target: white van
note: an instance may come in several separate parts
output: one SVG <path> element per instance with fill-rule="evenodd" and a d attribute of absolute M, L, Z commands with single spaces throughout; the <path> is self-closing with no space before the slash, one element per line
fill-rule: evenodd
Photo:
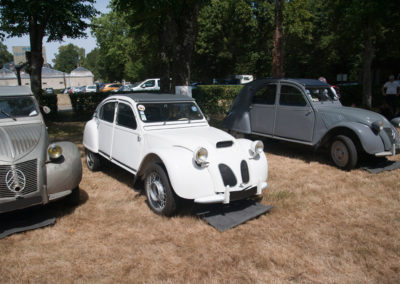
<path fill-rule="evenodd" d="M 250 82 L 254 80 L 254 79 L 253 75 L 235 75 L 235 79 L 238 79 L 240 82 L 240 84 L 245 84 Z"/>
<path fill-rule="evenodd" d="M 132 91 L 159 91 L 160 89 L 160 78 L 154 78 L 150 79 L 147 79 L 141 82 L 132 88 Z"/>

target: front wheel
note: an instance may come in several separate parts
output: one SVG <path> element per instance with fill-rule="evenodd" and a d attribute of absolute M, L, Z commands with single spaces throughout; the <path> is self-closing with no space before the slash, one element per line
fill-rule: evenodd
<path fill-rule="evenodd" d="M 353 141 L 349 137 L 342 135 L 337 135 L 332 141 L 330 148 L 330 153 L 332 160 L 336 166 L 342 169 L 349 170 L 353 169 L 357 163 L 358 157 L 357 151 Z"/>
<path fill-rule="evenodd" d="M 173 215 L 176 211 L 177 207 L 177 197 L 174 193 L 172 189 L 167 175 L 164 169 L 158 164 L 153 164 L 148 170 L 145 179 L 145 190 L 148 204 L 152 211 L 160 215 L 169 216 Z"/>
<path fill-rule="evenodd" d="M 99 155 L 90 151 L 91 150 L 86 149 L 85 151 L 86 159 L 86 163 L 89 170 L 94 172 L 95 171 L 99 170 L 101 166 L 101 159 Z"/>
<path fill-rule="evenodd" d="M 69 205 L 74 206 L 75 206 L 79 205 L 80 201 L 80 191 L 79 187 L 75 187 L 77 188 L 73 189 L 71 194 L 66 197 L 66 201 Z"/>

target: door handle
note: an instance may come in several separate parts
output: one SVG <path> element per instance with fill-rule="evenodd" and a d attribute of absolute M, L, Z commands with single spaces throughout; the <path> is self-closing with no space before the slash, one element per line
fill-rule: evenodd
<path fill-rule="evenodd" d="M 137 141 L 140 142 L 141 140 L 141 136 L 139 134 L 137 137 Z"/>

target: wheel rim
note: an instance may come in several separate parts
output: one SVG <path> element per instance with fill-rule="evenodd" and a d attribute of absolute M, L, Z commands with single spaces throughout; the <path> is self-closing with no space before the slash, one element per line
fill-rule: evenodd
<path fill-rule="evenodd" d="M 349 160 L 349 152 L 346 146 L 342 141 L 337 140 L 333 142 L 331 148 L 331 154 L 332 158 L 336 165 L 341 166 L 339 167 L 344 167 L 348 164 Z"/>
<path fill-rule="evenodd" d="M 160 177 L 157 172 L 154 172 L 150 174 L 146 187 L 147 187 L 147 196 L 150 204 L 155 210 L 160 211 L 165 207 L 166 203 L 166 192 L 164 186 Z"/>
<path fill-rule="evenodd" d="M 93 167 L 94 162 L 93 160 L 93 156 L 92 156 L 93 154 L 89 152 L 88 154 L 87 152 L 86 158 L 87 164 L 90 169 L 94 168 Z"/>

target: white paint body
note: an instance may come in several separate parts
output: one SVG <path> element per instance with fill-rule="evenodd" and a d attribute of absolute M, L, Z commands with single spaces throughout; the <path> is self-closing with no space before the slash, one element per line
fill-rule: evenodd
<path fill-rule="evenodd" d="M 193 200 L 199 203 L 229 203 L 232 192 L 244 191 L 257 188 L 257 194 L 261 194 L 267 185 L 266 181 L 268 176 L 268 163 L 264 153 L 252 157 L 250 148 L 253 142 L 247 139 L 237 139 L 225 132 L 210 126 L 205 118 L 200 120 L 145 123 L 139 117 L 136 101 L 130 97 L 118 95 L 107 97 L 99 106 L 98 110 L 106 103 L 111 101 L 122 102 L 130 105 L 134 113 L 137 124 L 136 129 L 129 129 L 116 124 L 107 122 L 98 118 L 96 114 L 85 126 L 83 141 L 84 147 L 93 152 L 101 155 L 115 164 L 136 175 L 140 173 L 144 162 L 149 155 L 156 155 L 164 165 L 172 187 L 175 192 L 179 197 Z M 235 175 L 237 182 L 235 186 L 225 186 L 219 168 L 220 163 L 227 165 Z M 201 147 L 206 148 L 208 152 L 208 167 L 199 167 L 194 160 L 194 152 Z M 242 183 L 241 164 L 242 160 L 247 162 L 249 173 L 249 182 Z M 233 145 L 229 147 L 217 148 L 217 143 L 222 141 L 233 141 Z"/>

